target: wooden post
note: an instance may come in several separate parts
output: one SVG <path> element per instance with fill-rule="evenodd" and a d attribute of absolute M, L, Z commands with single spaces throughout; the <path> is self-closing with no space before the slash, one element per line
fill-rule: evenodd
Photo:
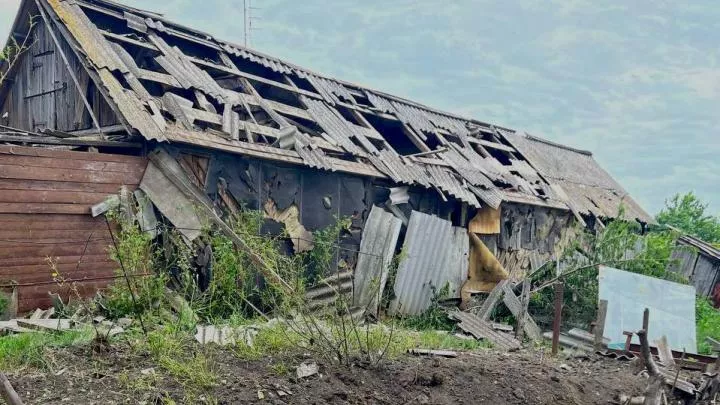
<path fill-rule="evenodd" d="M 525 326 L 525 322 L 527 315 L 529 302 L 530 290 L 530 280 L 526 278 L 523 283 L 523 285 L 520 302 L 521 302 L 521 310 L 517 318 L 516 337 L 518 340 L 522 340 L 523 330 Z"/>
<path fill-rule="evenodd" d="M 645 308 L 643 315 L 643 321 L 642 328 L 646 333 L 647 334 L 649 326 L 649 309 L 647 308 Z"/>
<path fill-rule="evenodd" d="M 5 374 L 0 372 L 0 393 L 7 404 L 12 405 L 23 405 L 22 401 L 12 386 Z"/>
<path fill-rule="evenodd" d="M 606 316 L 607 312 L 608 300 L 600 300 L 595 324 L 594 333 L 594 345 L 596 350 L 601 350 L 603 345 L 603 340 L 605 321 Z"/>
<path fill-rule="evenodd" d="M 562 310 L 564 298 L 564 284 L 560 282 L 555 285 L 554 318 L 553 325 L 552 348 L 552 354 L 557 355 L 558 351 L 559 343 L 561 320 Z"/>

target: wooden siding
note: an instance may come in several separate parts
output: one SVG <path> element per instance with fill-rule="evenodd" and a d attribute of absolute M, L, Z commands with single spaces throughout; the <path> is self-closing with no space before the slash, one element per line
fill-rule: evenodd
<path fill-rule="evenodd" d="M 14 146 L 0 146 L 0 285 L 17 284 L 19 311 L 30 311 L 37 307 L 46 307 L 51 304 L 48 292 L 60 292 L 66 299 L 70 291 L 69 285 L 62 287 L 53 280 L 51 260 L 62 279 L 75 281 L 80 293 L 87 297 L 111 282 L 117 265 L 109 258 L 108 249 L 112 242 L 103 217 L 91 218 L 90 207 L 117 192 L 124 185 L 133 191 L 138 185 L 146 167 L 146 159 L 138 157 L 96 153 L 52 150 Z"/>
<path fill-rule="evenodd" d="M 8 120 L 5 124 L 13 127 L 30 131 L 38 131 L 46 129 L 69 131 L 88 129 L 93 127 L 90 115 L 64 61 L 61 56 L 55 43 L 43 22 L 38 22 L 33 30 L 34 44 L 24 55 L 18 66 L 18 70 L 11 88 L 6 98 L 0 114 L 8 113 Z M 58 38 L 64 53 L 68 58 L 71 67 L 101 126 L 110 126 L 118 123 L 117 118 L 90 80 L 89 76 L 75 56 L 73 50 L 62 39 Z"/>

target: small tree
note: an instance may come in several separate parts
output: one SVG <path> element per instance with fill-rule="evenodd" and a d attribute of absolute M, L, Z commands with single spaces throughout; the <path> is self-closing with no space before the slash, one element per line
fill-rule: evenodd
<path fill-rule="evenodd" d="M 708 214 L 707 211 L 708 204 L 703 202 L 692 192 L 689 192 L 683 195 L 677 194 L 670 199 L 665 201 L 666 207 L 659 212 L 656 218 L 657 222 L 663 225 L 671 225 L 689 234 L 697 237 L 709 243 L 720 243 L 720 220 L 716 217 Z"/>
<path fill-rule="evenodd" d="M 21 56 L 33 45 L 33 38 L 31 34 L 36 22 L 34 17 L 30 17 L 29 22 L 29 27 L 26 35 L 20 40 L 19 40 L 12 35 L 8 43 L 0 52 L 0 64 L 4 64 L 6 65 L 4 69 L 0 70 L 0 86 L 4 83 L 15 64 L 19 61 Z"/>

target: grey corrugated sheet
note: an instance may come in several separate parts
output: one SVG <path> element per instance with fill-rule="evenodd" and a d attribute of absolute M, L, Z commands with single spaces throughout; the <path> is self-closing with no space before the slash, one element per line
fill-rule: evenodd
<path fill-rule="evenodd" d="M 373 106 L 379 110 L 384 113 L 395 114 L 397 113 L 395 109 L 392 105 L 389 100 L 374 93 L 368 90 L 365 93 L 368 99 Z"/>
<path fill-rule="evenodd" d="M 390 303 L 390 312 L 411 315 L 419 315 L 427 309 L 435 292 L 439 292 L 448 282 L 452 285 L 456 283 L 455 278 L 463 271 L 450 268 L 449 256 L 465 249 L 460 247 L 454 247 L 454 242 L 468 243 L 457 237 L 451 223 L 435 216 L 413 211 L 410 217 L 402 253 L 403 257 L 398 269 L 394 286 L 395 299 Z M 462 262 L 459 258 L 456 262 Z"/>
<path fill-rule="evenodd" d="M 628 194 L 606 171 L 600 167 L 589 152 L 583 151 L 560 145 L 539 138 L 513 134 L 504 134 L 510 142 L 525 157 L 547 178 L 560 185 L 579 211 L 601 217 L 616 217 L 621 203 L 626 208 L 626 216 L 650 223 L 654 223 L 654 219 L 641 208 Z"/>
<path fill-rule="evenodd" d="M 353 305 L 359 307 L 366 308 L 368 313 L 376 314 L 380 296 L 384 290 L 390 265 L 394 255 L 402 224 L 401 220 L 377 206 L 373 206 L 364 227 L 360 247 L 360 252 L 355 269 L 354 282 L 354 296 Z"/>
<path fill-rule="evenodd" d="M 307 107 L 308 112 L 329 136 L 330 136 L 344 149 L 349 153 L 360 155 L 365 155 L 365 153 L 361 148 L 354 144 L 350 138 L 354 135 L 347 125 L 332 111 L 331 107 L 320 101 L 311 99 L 303 96 L 302 101 Z"/>
<path fill-rule="evenodd" d="M 478 339 L 485 339 L 490 341 L 495 348 L 507 351 L 519 349 L 522 343 L 511 335 L 507 333 L 495 330 L 492 324 L 484 321 L 477 316 L 472 314 L 458 311 L 453 311 L 449 313 L 449 317 L 460 322 L 458 327 Z"/>
<path fill-rule="evenodd" d="M 466 202 L 472 206 L 478 208 L 482 207 L 474 194 L 470 192 L 466 186 L 459 180 L 455 176 L 455 174 L 446 169 L 439 166 L 431 165 L 427 165 L 426 169 L 431 178 L 433 183 L 442 190 L 462 201 Z"/>

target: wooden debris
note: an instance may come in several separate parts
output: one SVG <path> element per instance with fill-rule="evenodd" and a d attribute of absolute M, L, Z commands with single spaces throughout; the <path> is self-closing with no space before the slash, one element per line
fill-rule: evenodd
<path fill-rule="evenodd" d="M 420 355 L 435 356 L 453 358 L 458 357 L 458 353 L 454 351 L 444 350 L 419 349 L 418 349 L 408 349 L 408 353 L 416 355 Z"/>
<path fill-rule="evenodd" d="M 22 401 L 17 393 L 12 386 L 7 377 L 4 373 L 0 372 L 0 392 L 3 398 L 8 405 L 23 405 L 23 401 Z"/>
<path fill-rule="evenodd" d="M 447 315 L 452 319 L 459 321 L 458 327 L 478 339 L 485 339 L 490 341 L 497 348 L 509 351 L 519 349 L 521 345 L 520 341 L 510 334 L 505 333 L 495 330 L 491 324 L 484 321 L 475 315 L 458 311 L 452 311 Z"/>
<path fill-rule="evenodd" d="M 18 326 L 30 329 L 41 331 L 63 331 L 68 330 L 72 328 L 72 320 L 68 319 L 16 319 Z"/>
<path fill-rule="evenodd" d="M 503 287 L 503 302 L 515 317 L 517 318 L 521 316 L 522 309 L 522 305 L 519 299 L 515 294 L 509 284 L 505 284 Z M 522 321 L 523 330 L 530 339 L 534 341 L 538 341 L 541 340 L 541 331 L 531 316 L 526 311 Z"/>
<path fill-rule="evenodd" d="M 319 368 L 317 364 L 313 362 L 311 363 L 306 362 L 299 365 L 296 369 L 296 375 L 298 379 L 306 378 L 315 375 L 319 373 Z"/>
<path fill-rule="evenodd" d="M 656 346 L 658 350 L 658 355 L 660 359 L 660 363 L 664 366 L 670 369 L 676 369 L 676 364 L 674 359 L 670 348 L 667 341 L 667 338 L 664 334 L 659 340 L 655 341 Z"/>
<path fill-rule="evenodd" d="M 603 346 L 603 342 L 605 322 L 606 317 L 607 313 L 608 301 L 606 300 L 600 300 L 597 316 L 595 323 L 594 331 L 594 345 L 596 350 L 600 350 Z"/>
<path fill-rule="evenodd" d="M 648 385 L 644 393 L 645 397 L 644 405 L 663 405 L 665 397 L 665 392 L 662 387 L 665 379 L 659 368 L 656 364 L 651 354 L 646 330 L 642 329 L 636 333 L 640 339 L 641 347 L 641 356 L 650 377 Z"/>
<path fill-rule="evenodd" d="M 33 330 L 22 327 L 17 325 L 17 320 L 13 319 L 8 321 L 0 321 L 0 331 L 16 333 L 21 333 L 32 332 Z"/>
<path fill-rule="evenodd" d="M 198 322 L 198 317 L 190 305 L 185 299 L 175 292 L 169 289 L 166 289 L 166 298 L 170 304 L 171 308 L 178 314 L 182 317 L 187 317 L 194 322 Z"/>
<path fill-rule="evenodd" d="M 110 196 L 102 202 L 91 207 L 91 212 L 93 217 L 96 217 L 105 213 L 120 206 L 120 197 L 116 194 Z"/>
<path fill-rule="evenodd" d="M 509 280 L 502 280 L 495 286 L 483 303 L 481 307 L 477 312 L 477 316 L 484 321 L 488 321 L 490 318 L 494 309 L 502 298 L 503 291 L 505 286 L 509 283 Z"/>

